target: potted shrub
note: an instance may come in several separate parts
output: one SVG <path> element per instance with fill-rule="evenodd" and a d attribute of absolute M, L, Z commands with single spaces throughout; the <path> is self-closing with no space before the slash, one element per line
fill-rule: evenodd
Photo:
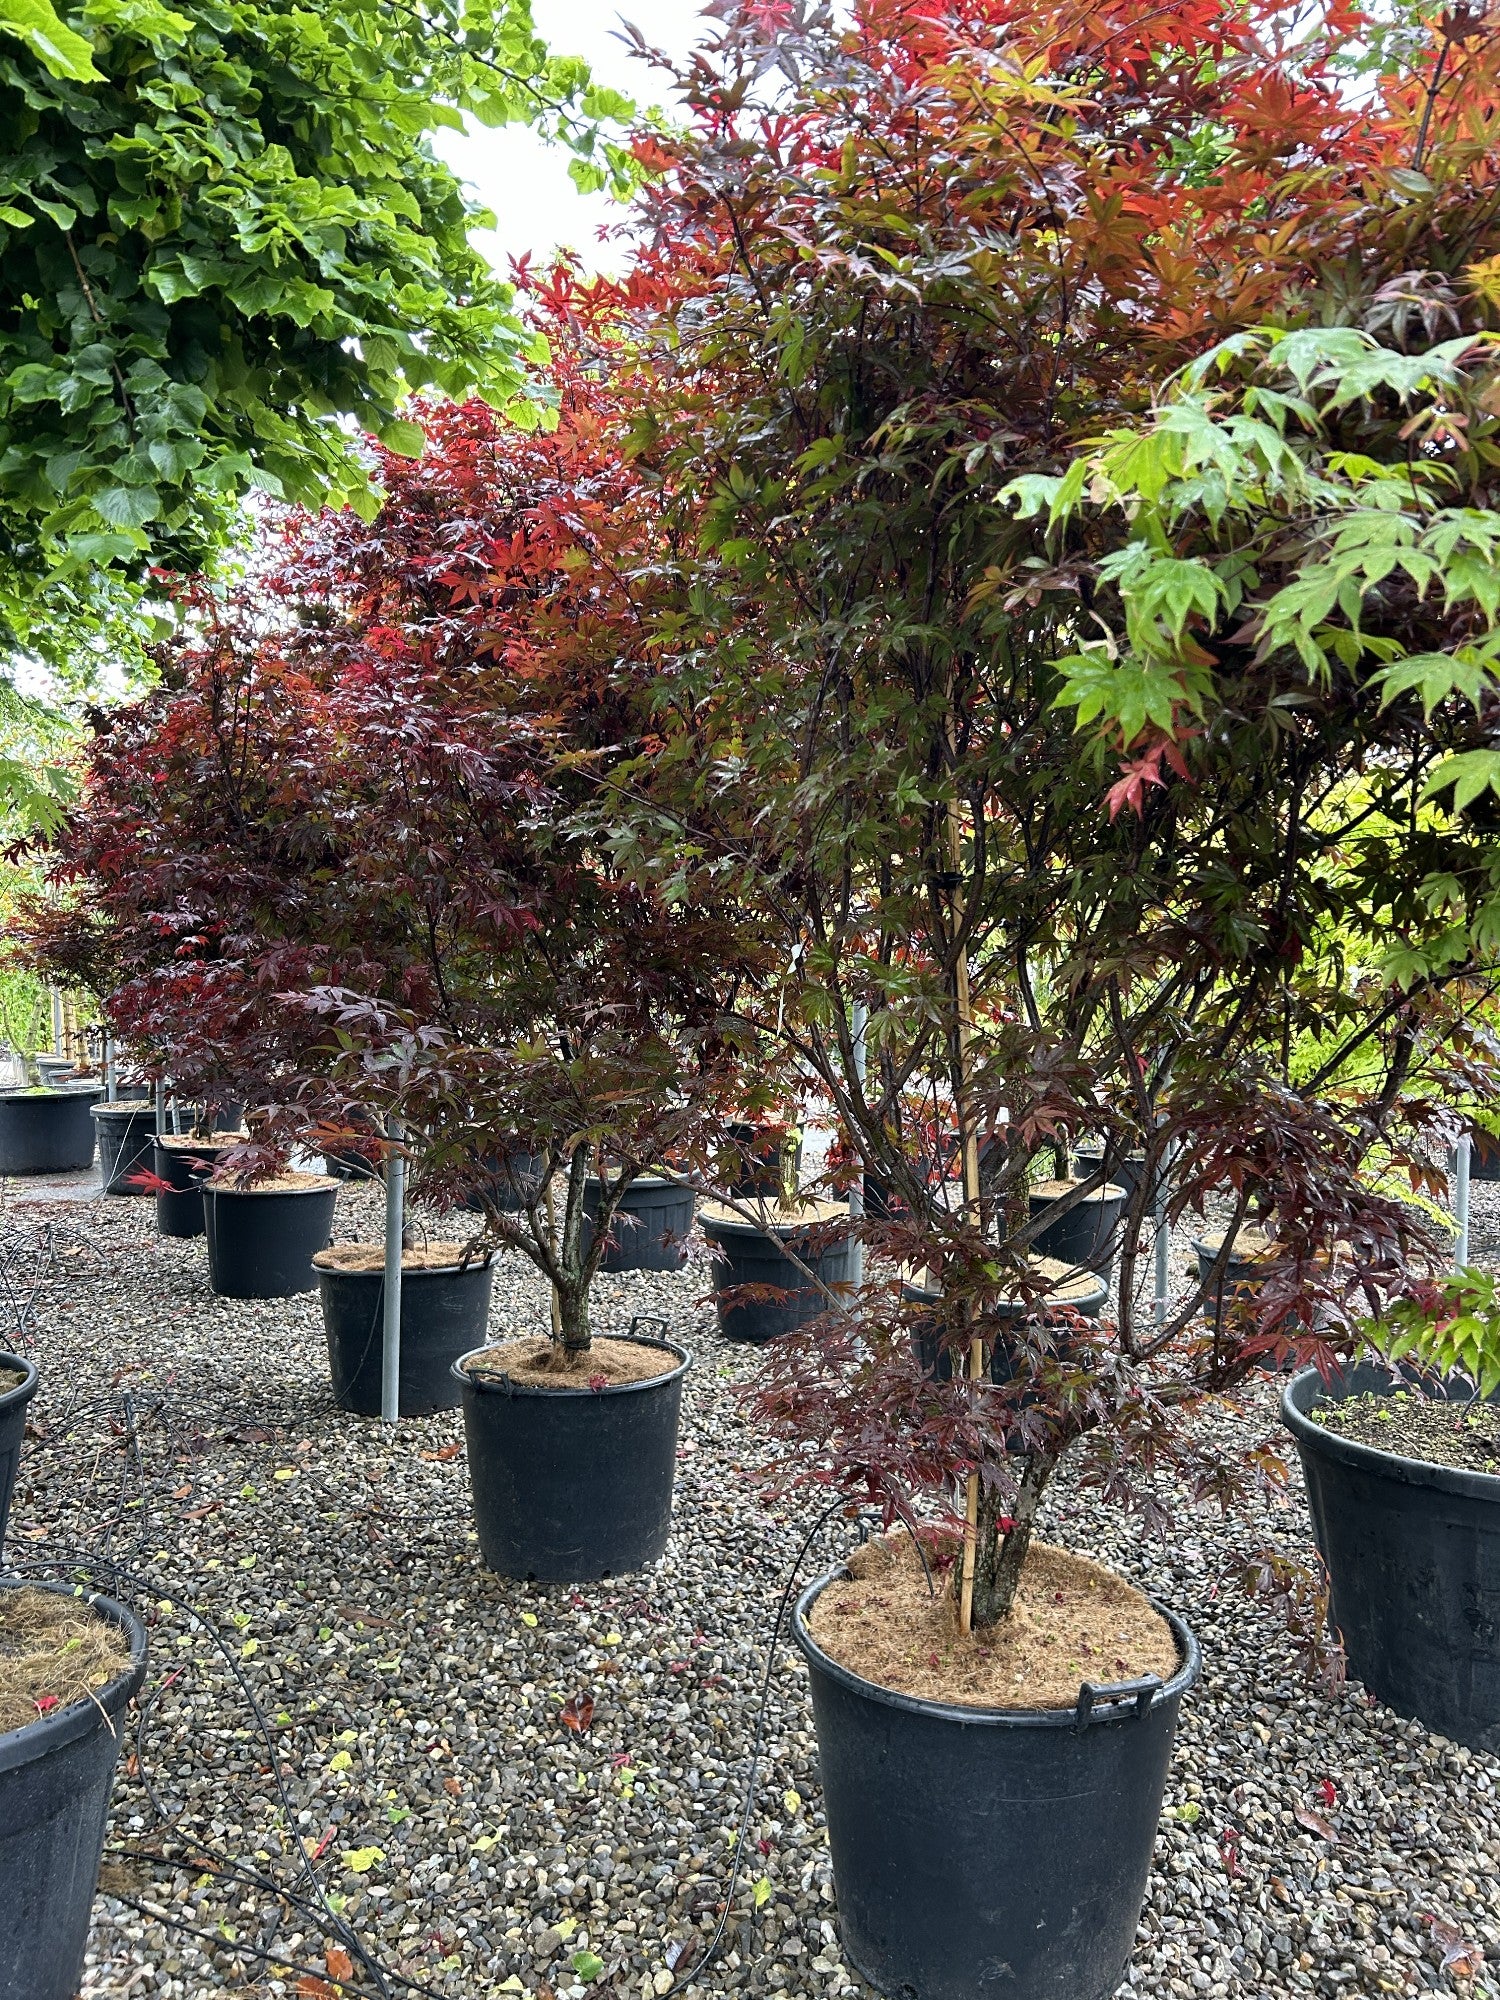
<path fill-rule="evenodd" d="M 979 4 L 914 15 L 861 8 L 854 30 L 732 5 L 692 71 L 693 128 L 654 140 L 642 346 L 652 363 L 639 431 L 671 527 L 709 550 L 662 633 L 671 662 L 643 782 L 676 783 L 677 879 L 731 881 L 780 943 L 781 977 L 747 1009 L 816 1081 L 889 1211 L 859 1224 L 869 1257 L 862 1293 L 767 1350 L 755 1400 L 785 1438 L 785 1467 L 905 1524 L 803 1595 L 793 1626 L 810 1671 L 844 1955 L 885 1994 L 956 2000 L 1004 1988 L 1051 2000 L 1105 2000 L 1129 1966 L 1179 1707 L 1200 1660 L 1179 1615 L 1039 1538 L 1055 1468 L 1142 1502 L 1171 1473 L 1193 1493 L 1252 1506 L 1266 1471 L 1192 1423 L 1202 1397 L 1231 1395 L 1275 1339 L 1328 1366 L 1353 1350 L 1356 1313 L 1402 1291 L 1436 1246 L 1368 1164 L 1424 1174 L 1432 1093 L 1466 1034 L 1453 974 L 1490 964 L 1494 841 L 1479 815 L 1422 806 L 1453 756 L 1490 756 L 1465 687 L 1485 687 L 1495 637 L 1475 551 L 1410 588 L 1382 589 L 1384 555 L 1448 503 L 1446 410 L 1482 425 L 1483 381 L 1454 348 L 1418 358 L 1427 320 L 1392 317 L 1378 285 L 1425 262 L 1453 223 L 1439 196 L 1402 198 L 1399 229 L 1370 191 L 1448 129 L 1402 97 L 1354 106 L 1334 83 L 1343 29 L 1331 8 L 1289 54 L 1259 5 L 1153 18 L 1126 57 L 1113 19 Z M 1123 1211 L 1110 1312 L 1067 1354 L 1029 1258 L 1078 1187 L 1030 1212 L 1035 1172 L 1085 1135 L 1143 1164 Z M 1144 1302 L 1139 1244 L 1170 1149 L 1173 1220 L 1227 1191 L 1227 1227 L 1273 1226 L 1286 1254 L 1249 1314 L 1203 1319 L 1228 1253 L 1162 1321 Z M 898 1272 L 935 1274 L 952 1380 L 922 1370 Z M 1358 252 L 1365 326 L 1325 329 L 1317 280 Z M 1362 1046 L 1381 1072 L 1372 1103 L 1347 1105 L 1324 1084 Z M 960 1200 L 950 1204 L 918 1125 L 956 1126 Z M 1381 1007 L 1355 1007 L 1346 940 L 1390 973 Z M 1316 1024 L 1334 1070 L 1291 1074 L 1290 1045 Z M 1382 561 L 1341 567 L 1378 516 Z M 1467 506 L 1489 472 L 1468 457 L 1452 479 Z M 1246 225 L 1267 201 L 1284 219 L 1274 247 Z M 1245 330 L 1172 388 L 1167 378 L 1233 328 Z M 1409 438 L 1439 438 L 1427 489 Z M 1070 464 L 1069 445 L 1114 424 L 1120 433 Z M 1212 173 L 1180 170 L 1211 132 Z M 1250 106 L 1278 104 L 1272 142 Z M 1106 1615 L 1074 1627 L 1073 1595 Z M 1444 673 L 1456 637 L 1480 650 Z"/>
<path fill-rule="evenodd" d="M 90 1110 L 96 1125 L 101 1185 L 107 1195 L 139 1196 L 151 1193 L 148 1176 L 154 1170 L 155 1106 L 149 1097 L 94 1103 Z"/>
<path fill-rule="evenodd" d="M 236 1166 L 234 1157 L 245 1149 L 235 1145 L 200 1185 L 211 1287 L 218 1295 L 248 1300 L 287 1297 L 319 1288 L 314 1258 L 331 1243 L 339 1181 L 335 1177 L 288 1169 L 254 1172 Z"/>
<path fill-rule="evenodd" d="M 147 1652 L 146 1631 L 132 1612 L 109 1599 L 56 1584 L 28 1584 L 0 1577 L 0 1923 L 0 1993 L 36 2000 L 74 2000 L 81 1978 L 125 1709 L 144 1679 Z"/>
<path fill-rule="evenodd" d="M 683 1179 L 702 1175 L 729 1108 L 745 1095 L 735 1000 L 765 951 L 739 906 L 641 883 L 586 819 L 618 760 L 647 737 L 651 716 L 625 661 L 643 658 L 647 624 L 629 572 L 656 523 L 624 451 L 608 372 L 563 303 L 548 327 L 562 409 L 557 430 L 525 434 L 481 407 L 427 411 L 428 448 L 420 462 L 382 458 L 388 497 L 373 535 L 344 514 L 283 523 L 276 559 L 227 603 L 211 606 L 160 691 L 112 716 L 58 849 L 123 971 L 109 1003 L 120 1030 L 170 1040 L 175 1078 L 205 1092 L 210 1074 L 256 1078 L 255 1146 L 284 1149 L 307 1132 L 399 1123 L 415 1191 L 482 1214 L 478 1251 L 519 1251 L 545 1275 L 553 1306 L 545 1332 L 516 1327 L 458 1367 L 484 1553 L 530 1574 L 586 1576 L 653 1560 L 665 1534 L 685 1350 L 652 1334 L 594 1333 L 590 1295 L 633 1189 L 670 1161 Z M 272 1198 L 229 1192 L 230 1179 L 256 1163 L 249 1148 L 215 1173 L 208 1212 Z M 568 1468 L 564 1520 L 528 1470 L 539 1461 Z M 492 1535 L 488 1493 L 508 1495 L 512 1526 Z M 517 567 L 496 573 L 493 550 L 515 548 Z"/>
<path fill-rule="evenodd" d="M 1329 1575 L 1330 1619 L 1343 1644 L 1350 1671 L 1388 1705 L 1459 1743 L 1494 1753 L 1500 1742 L 1500 1526 L 1500 1321 L 1493 1275 L 1470 1271 L 1420 1287 L 1369 1328 L 1377 1353 L 1325 1376 L 1309 1367 L 1286 1386 L 1281 1407 L 1301 1456 L 1316 1539 Z"/>
<path fill-rule="evenodd" d="M 847 1204 L 823 1200 L 741 1200 L 706 1204 L 699 1221 L 714 1254 L 712 1273 L 719 1329 L 727 1340 L 762 1344 L 822 1316 L 833 1295 L 831 1288 L 846 1284 L 851 1276 L 851 1238 Z"/>

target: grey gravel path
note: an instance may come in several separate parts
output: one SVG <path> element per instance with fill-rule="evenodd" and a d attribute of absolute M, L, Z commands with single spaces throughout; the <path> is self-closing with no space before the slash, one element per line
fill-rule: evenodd
<path fill-rule="evenodd" d="M 688 1382 L 673 1545 L 654 1574 L 579 1590 L 518 1586 L 487 1574 L 476 1554 L 457 1412 L 384 1430 L 333 1409 L 316 1299 L 241 1305 L 211 1296 L 202 1245 L 155 1241 L 145 1202 L 71 1208 L 39 1315 L 38 1355 L 47 1373 L 13 1515 L 12 1556 L 101 1550 L 128 1566 L 154 1616 L 151 1709 L 120 1781 L 84 1996 L 313 1996 L 342 1966 L 336 1922 L 347 1923 L 384 1968 L 391 1998 L 414 1989 L 453 2000 L 657 1996 L 717 1919 L 774 1602 L 812 1506 L 765 1510 L 755 1474 L 762 1448 L 732 1396 L 757 1359 L 715 1339 L 702 1252 L 681 1276 L 603 1279 L 599 1325 L 621 1329 L 633 1312 L 661 1312 L 699 1356 Z M 1205 1678 L 1187 1704 L 1128 1995 L 1500 1994 L 1500 1761 L 1446 1745 L 1347 1687 L 1335 1696 L 1307 1686 L 1273 1610 L 1245 1601 L 1225 1579 L 1237 1554 L 1268 1539 L 1306 1548 L 1296 1467 L 1274 1522 L 1186 1515 L 1163 1544 L 1064 1488 L 1050 1524 L 1059 1537 L 1112 1562 L 1185 1614 L 1204 1644 Z M 726 1953 L 688 1994 L 867 1995 L 841 1961 L 804 1674 L 784 1649 L 775 1666 L 747 1877 L 737 1891 Z M 507 1262 L 496 1286 L 494 1330 L 543 1325 L 543 1297 L 526 1269 Z M 1243 1413 L 1213 1416 L 1229 1437 L 1272 1433 L 1275 1389 L 1264 1384 Z M 1500 1190 L 1475 1189 L 1475 1249 L 1500 1249 Z M 373 1233 L 374 1202 L 345 1191 L 338 1233 Z M 1476 1981 L 1459 1981 L 1440 1961 L 1463 1948 L 1488 1957 Z M 596 1704 L 587 1734 L 564 1726 L 563 1705 L 586 1693 Z M 275 1765 L 235 1674 L 259 1702 L 275 1747 Z M 310 1874 L 332 1909 L 314 1910 Z"/>

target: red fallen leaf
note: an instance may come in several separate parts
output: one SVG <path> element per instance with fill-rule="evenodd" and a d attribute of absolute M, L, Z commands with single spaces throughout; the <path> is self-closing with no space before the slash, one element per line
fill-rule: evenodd
<path fill-rule="evenodd" d="M 459 1456 L 463 1448 L 462 1443 L 454 1442 L 435 1450 L 423 1450 L 419 1452 L 419 1458 L 431 1462 L 447 1463 Z"/>
<path fill-rule="evenodd" d="M 759 1851 L 763 1857 L 769 1857 L 772 1851 L 770 1839 L 762 1837 L 757 1840 L 757 1846 Z"/>
<path fill-rule="evenodd" d="M 1339 1835 L 1330 1823 L 1320 1815 L 1301 1805 L 1293 1807 L 1293 1816 L 1298 1824 L 1334 1845 L 1339 1845 Z"/>
<path fill-rule="evenodd" d="M 354 1963 L 349 1953 L 341 1947 L 336 1945 L 328 1947 L 325 1953 L 325 1968 L 330 1978 L 342 1981 L 352 1980 L 354 1973 Z"/>
<path fill-rule="evenodd" d="M 597 1393 L 607 1386 L 609 1378 L 602 1371 L 589 1377 L 589 1387 Z"/>
<path fill-rule="evenodd" d="M 1220 1845 L 1221 1858 L 1227 1874 L 1232 1878 L 1239 1878 L 1243 1872 L 1239 1864 L 1237 1850 L 1240 1837 L 1238 1830 L 1232 1827 L 1226 1827 L 1222 1830 Z"/>
<path fill-rule="evenodd" d="M 462 1796 L 463 1788 L 461 1781 L 452 1775 L 443 1780 L 443 1790 L 452 1797 Z"/>
<path fill-rule="evenodd" d="M 629 1753 L 620 1753 L 611 1758 L 612 1768 L 619 1769 L 626 1767 L 631 1763 L 631 1757 Z"/>
<path fill-rule="evenodd" d="M 586 1733 L 592 1725 L 595 1704 L 592 1697 L 585 1693 L 572 1697 L 560 1710 L 560 1719 L 566 1728 L 578 1734 Z"/>
<path fill-rule="evenodd" d="M 299 1980 L 295 1991 L 300 2000 L 340 2000 L 340 1996 L 336 1988 L 325 1979 L 313 1974 L 305 1974 Z"/>
<path fill-rule="evenodd" d="M 184 1515 L 184 1519 L 193 1520 L 200 1519 L 212 1513 L 221 1509 L 223 1503 L 219 1501 L 213 1501 L 202 1506 L 187 1510 Z"/>
<path fill-rule="evenodd" d="M 185 1484 L 173 1490 L 170 1497 L 175 1500 L 190 1498 L 193 1490 L 191 1484 Z"/>
<path fill-rule="evenodd" d="M 44 1716 L 50 1713 L 61 1705 L 58 1697 L 49 1693 L 45 1693 L 35 1700 L 34 1704 L 39 1716 Z"/>
<path fill-rule="evenodd" d="M 1316 1788 L 1319 1797 L 1325 1807 L 1332 1809 L 1337 1803 L 1338 1796 L 1336 1787 L 1331 1780 L 1326 1777 L 1321 1780 Z"/>
<path fill-rule="evenodd" d="M 935 1653 L 930 1653 L 928 1657 L 928 1662 L 929 1668 L 935 1670 L 939 1668 L 940 1664 L 939 1656 Z"/>

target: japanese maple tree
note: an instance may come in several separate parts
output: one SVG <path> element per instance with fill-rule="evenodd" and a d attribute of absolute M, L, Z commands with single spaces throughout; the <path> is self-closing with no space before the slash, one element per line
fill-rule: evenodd
<path fill-rule="evenodd" d="M 1158 1518 L 1164 1474 L 1225 1499 L 1276 1466 L 1228 1462 L 1180 1419 L 1204 1392 L 1232 1390 L 1260 1362 L 1349 1350 L 1363 1316 L 1403 1293 L 1440 1252 L 1405 1191 L 1436 1187 L 1453 1095 L 1493 1087 L 1494 1053 L 1475 1015 L 1492 983 L 1494 815 L 1482 808 L 1493 685 L 1494 373 L 1479 337 L 1495 316 L 1496 42 L 1477 12 L 1403 15 L 1397 35 L 1340 1 L 1178 0 L 1169 5 L 861 0 L 848 27 L 819 7 L 722 4 L 719 33 L 679 78 L 691 125 L 641 144 L 656 177 L 640 201 L 638 455 L 697 549 L 658 619 L 660 733 L 649 780 L 674 785 L 684 840 L 638 819 L 631 865 L 670 894 L 735 873 L 788 968 L 765 1018 L 822 1087 L 889 1213 L 862 1226 L 875 1255 L 859 1306 L 776 1348 L 762 1398 L 801 1469 L 904 1511 L 915 1493 L 968 1490 L 959 1586 L 963 1623 L 989 1624 L 1009 1610 L 1043 1490 L 1065 1450 L 1105 1490 Z M 1147 1243 L 1158 1197 L 1178 1216 L 1224 1194 L 1230 1231 L 1255 1218 L 1280 1244 L 1253 1307 L 1203 1318 L 1229 1257 L 1161 1320 L 1149 1309 Z M 1146 1164 L 1119 1231 L 1113 1310 L 1097 1329 L 1048 1311 L 1033 1244 L 1135 1151 Z M 945 1341 L 978 1375 L 1000 1350 L 1009 1380 L 982 1394 L 928 1380 L 914 1359 L 899 1275 L 915 1266 L 940 1287 Z M 1063 1143 L 1102 1142 L 1103 1167 L 1033 1215 L 1027 1189 Z M 1237 338 L 1263 326 L 1309 330 L 1301 350 Z M 1186 395 L 1164 385 L 1214 350 Z"/>
<path fill-rule="evenodd" d="M 113 1024 L 191 1091 L 242 1093 L 253 1107 L 251 1144 L 226 1163 L 230 1172 L 261 1165 L 301 1135 L 358 1132 L 362 1120 L 399 1118 L 426 1191 L 482 1208 L 489 1240 L 521 1249 L 551 1281 L 555 1336 L 571 1357 L 589 1346 L 588 1296 L 624 1193 L 644 1170 L 705 1160 L 741 1084 L 735 992 L 756 970 L 739 909 L 663 898 L 621 869 L 581 816 L 605 772 L 644 744 L 648 586 L 634 580 L 658 533 L 656 512 L 621 453 L 606 350 L 589 330 L 588 300 L 566 271 L 536 293 L 552 341 L 560 420 L 551 431 L 518 431 L 481 404 L 428 408 L 426 454 L 382 462 L 387 504 L 369 524 L 351 512 L 284 516 L 269 533 L 254 575 L 227 601 L 204 599 L 195 641 L 164 663 L 161 691 L 102 720 L 81 804 L 55 848 L 55 878 L 76 891 L 70 916 L 37 932 L 49 963 L 95 954 L 119 975 L 107 1002 Z"/>

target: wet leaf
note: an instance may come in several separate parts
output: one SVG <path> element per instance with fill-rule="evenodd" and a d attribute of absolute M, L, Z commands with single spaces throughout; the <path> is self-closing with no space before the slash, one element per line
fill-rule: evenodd
<path fill-rule="evenodd" d="M 351 1955 L 340 1946 L 329 1946 L 325 1953 L 325 1967 L 330 1978 L 344 1981 L 351 1980 L 354 1975 L 354 1965 Z"/>
<path fill-rule="evenodd" d="M 566 1728 L 578 1734 L 588 1733 L 593 1719 L 595 1705 L 592 1697 L 587 1692 L 570 1698 L 560 1710 L 560 1719 Z"/>
<path fill-rule="evenodd" d="M 342 1852 L 342 1858 L 346 1866 L 355 1874 L 366 1874 L 379 1862 L 385 1859 L 384 1851 L 377 1846 L 368 1846 Z"/>
<path fill-rule="evenodd" d="M 768 1879 L 764 1875 L 756 1880 L 753 1886 L 753 1900 L 754 1906 L 757 1910 L 762 1908 L 770 1901 L 772 1894 L 772 1889 Z"/>
<path fill-rule="evenodd" d="M 585 1982 L 591 1982 L 598 1979 L 604 1971 L 604 1961 L 590 1950 L 581 1950 L 574 1954 L 571 1960 L 572 1967 L 576 1975 Z"/>
<path fill-rule="evenodd" d="M 1293 1808 L 1293 1816 L 1297 1823 L 1333 1845 L 1339 1845 L 1339 1835 L 1330 1823 L 1320 1815 L 1303 1806 L 1299 1805 Z"/>

